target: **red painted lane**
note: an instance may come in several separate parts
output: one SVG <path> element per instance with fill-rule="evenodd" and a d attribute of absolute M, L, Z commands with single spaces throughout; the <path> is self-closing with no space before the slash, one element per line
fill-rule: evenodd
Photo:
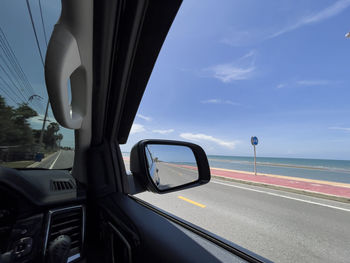
<path fill-rule="evenodd" d="M 350 198 L 350 188 L 346 187 L 336 186 L 328 184 L 327 185 L 327 181 L 322 181 L 322 183 L 308 182 L 298 180 L 298 178 L 292 179 L 288 178 L 288 179 L 272 177 L 263 175 L 256 175 L 246 173 L 242 173 L 234 171 L 211 168 L 211 175 L 226 177 L 241 180 L 279 186 L 320 193 L 325 194 L 338 196 L 343 197 Z M 192 166 L 184 165 L 175 165 L 185 168 L 193 170 L 197 170 L 197 168 Z"/>
<path fill-rule="evenodd" d="M 256 175 L 258 176 L 247 174 L 230 171 L 224 171 L 213 168 L 211 170 L 212 175 L 227 177 L 235 179 L 248 181 L 268 184 L 292 188 L 309 191 L 338 196 L 350 198 L 350 188 L 335 186 L 324 183 L 314 183 L 302 181 L 287 179 L 278 178 L 261 175 Z"/>

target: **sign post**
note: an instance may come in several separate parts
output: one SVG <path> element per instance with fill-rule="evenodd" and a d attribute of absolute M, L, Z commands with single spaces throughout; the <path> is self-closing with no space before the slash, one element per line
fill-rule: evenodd
<path fill-rule="evenodd" d="M 256 145 L 258 145 L 258 138 L 256 136 L 252 136 L 251 139 L 251 144 L 253 145 L 254 149 L 254 174 L 257 175 L 256 162 Z"/>

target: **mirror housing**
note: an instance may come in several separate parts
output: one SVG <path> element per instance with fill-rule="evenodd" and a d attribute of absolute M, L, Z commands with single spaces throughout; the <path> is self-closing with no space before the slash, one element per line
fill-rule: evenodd
<path fill-rule="evenodd" d="M 209 182 L 211 177 L 209 165 L 207 157 L 203 149 L 199 146 L 195 144 L 181 141 L 161 140 L 152 139 L 150 140 L 143 140 L 134 145 L 131 151 L 130 156 L 130 169 L 132 174 L 138 182 L 143 189 L 158 193 L 164 193 L 176 191 L 198 186 Z M 197 164 L 198 179 L 192 182 L 186 183 L 182 185 L 179 185 L 165 189 L 160 189 L 152 178 L 149 172 L 148 167 L 146 153 L 146 149 L 147 145 L 153 145 L 176 146 L 183 146 L 188 148 L 192 150 L 195 159 Z"/>

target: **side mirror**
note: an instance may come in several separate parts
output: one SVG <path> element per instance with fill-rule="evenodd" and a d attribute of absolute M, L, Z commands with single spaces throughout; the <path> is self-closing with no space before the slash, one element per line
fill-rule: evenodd
<path fill-rule="evenodd" d="M 130 158 L 130 169 L 133 175 L 138 178 L 139 183 L 146 189 L 153 192 L 162 193 L 174 191 L 197 186 L 210 182 L 210 171 L 207 157 L 203 149 L 198 145 L 190 143 L 178 141 L 160 140 L 142 140 L 132 147 Z"/>

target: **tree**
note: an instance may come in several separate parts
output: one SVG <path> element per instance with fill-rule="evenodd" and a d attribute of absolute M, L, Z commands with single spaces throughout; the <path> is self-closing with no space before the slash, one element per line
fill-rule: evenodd
<path fill-rule="evenodd" d="M 61 142 L 63 138 L 63 136 L 60 132 L 57 136 L 58 146 L 61 147 Z"/>
<path fill-rule="evenodd" d="M 13 113 L 13 108 L 9 106 L 8 107 L 5 100 L 1 95 L 0 97 L 0 145 L 4 146 L 6 145 L 10 145 L 12 140 L 11 137 L 14 130 L 14 124 L 12 119 Z"/>
<path fill-rule="evenodd" d="M 0 95 L 0 145 L 10 146 L 17 145 L 28 145 L 33 143 L 34 139 L 30 125 L 28 119 L 32 117 L 37 116 L 37 112 L 24 103 L 19 105 L 15 110 L 13 107 L 7 105 L 5 99 Z"/>
<path fill-rule="evenodd" d="M 32 131 L 34 139 L 34 143 L 37 144 L 39 144 L 40 138 L 41 130 L 33 129 Z"/>
<path fill-rule="evenodd" d="M 51 122 L 47 127 L 47 128 L 44 133 L 43 141 L 45 145 L 45 149 L 46 148 L 56 149 L 58 146 L 57 144 L 58 140 L 64 139 L 62 134 L 57 134 L 60 129 L 59 125 L 57 123 L 53 122 Z"/>
<path fill-rule="evenodd" d="M 35 143 L 34 142 L 34 138 L 28 119 L 34 117 L 38 115 L 36 111 L 35 111 L 26 104 L 25 105 L 24 103 L 19 105 L 19 107 L 13 110 L 13 117 L 15 125 L 15 129 L 18 135 L 17 139 L 16 137 L 16 142 L 21 145 L 26 145 Z"/>
<path fill-rule="evenodd" d="M 19 104 L 17 108 L 12 107 L 7 105 L 5 99 L 0 94 L 0 146 L 21 146 L 21 149 L 26 148 L 34 144 L 38 144 L 40 136 L 41 130 L 33 130 L 30 126 L 29 119 L 38 115 L 37 112 L 30 107 L 25 103 Z M 43 142 L 45 144 L 45 148 L 57 149 L 59 146 L 63 138 L 63 135 L 59 133 L 60 128 L 58 124 L 54 122 L 51 122 L 44 131 Z"/>

